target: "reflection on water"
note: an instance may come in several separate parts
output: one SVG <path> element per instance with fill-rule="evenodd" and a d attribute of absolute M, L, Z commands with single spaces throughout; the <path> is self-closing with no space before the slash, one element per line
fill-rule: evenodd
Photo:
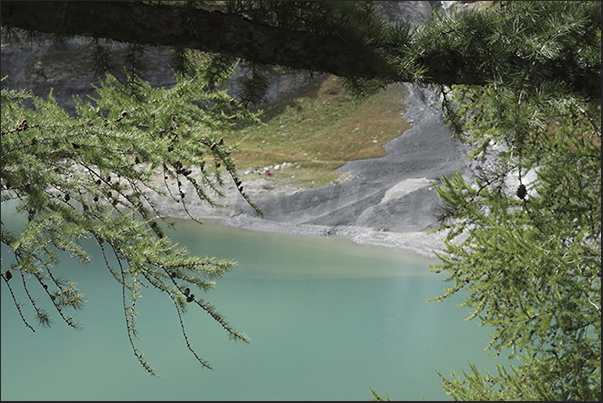
<path fill-rule="evenodd" d="M 371 398 L 370 388 L 395 400 L 446 400 L 435 370 L 445 374 L 468 367 L 468 361 L 475 361 L 479 368 L 494 369 L 495 362 L 482 351 L 487 342 L 487 330 L 464 320 L 470 312 L 456 306 L 458 299 L 437 303 L 424 301 L 442 292 L 444 274 L 429 273 L 427 265 L 436 261 L 403 251 L 380 247 L 358 245 L 338 237 L 302 237 L 239 230 L 208 222 L 203 225 L 177 220 L 176 231 L 167 231 L 171 238 L 189 247 L 193 253 L 237 260 L 238 265 L 217 282 L 217 286 L 205 296 L 237 330 L 247 333 L 253 341 L 248 345 L 231 341 L 217 323 L 200 311 L 192 309 L 184 316 L 190 341 L 201 357 L 209 361 L 215 370 L 203 370 L 187 349 L 181 334 L 175 310 L 167 297 L 147 288 L 138 305 L 139 347 L 161 376 L 158 380 L 147 374 L 132 354 L 127 338 L 121 303 L 121 288 L 100 262 L 84 266 L 65 259 L 59 266 L 64 277 L 77 282 L 87 298 L 86 307 L 75 315 L 85 329 L 77 333 L 60 322 L 57 314 L 52 329 L 38 328 L 34 334 L 21 323 L 5 286 L 2 290 L 1 398 L 5 400 L 367 400 Z M 3 266 L 10 264 L 10 257 L 3 248 Z M 91 243 L 88 250 L 99 252 Z"/>

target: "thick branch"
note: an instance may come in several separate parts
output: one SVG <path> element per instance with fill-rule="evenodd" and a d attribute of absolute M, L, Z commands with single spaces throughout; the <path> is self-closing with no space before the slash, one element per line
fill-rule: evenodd
<path fill-rule="evenodd" d="M 121 2 L 109 1 L 82 2 L 78 1 L 54 2 L 2 1 L 1 6 L 1 24 L 5 26 L 69 36 L 78 35 L 155 46 L 183 47 L 234 56 L 252 62 L 289 67 L 294 69 L 324 72 L 347 78 L 370 79 L 380 78 L 385 82 L 412 81 L 415 71 L 400 71 L 399 67 L 387 62 L 380 50 L 356 42 L 350 43 L 337 34 L 320 34 L 271 26 L 254 22 L 239 15 L 199 9 L 153 5 L 140 2 Z M 461 54 L 458 50 L 424 49 L 411 66 L 427 68 L 423 83 L 483 85 L 494 78 L 495 72 L 486 68 L 491 62 L 488 52 L 480 54 Z M 543 80 L 564 82 L 573 91 L 594 97 L 600 98 L 600 68 L 576 65 L 576 60 L 552 60 L 541 66 L 532 66 L 543 73 Z M 533 62 L 510 54 L 509 63 L 520 69 Z M 399 52 L 401 48 L 395 47 L 392 52 Z"/>
<path fill-rule="evenodd" d="M 25 1 L 11 2 L 2 1 L 1 6 L 1 25 L 33 31 L 39 31 L 71 36 L 75 35 L 99 38 L 108 38 L 119 41 L 157 46 L 178 46 L 210 52 L 228 54 L 247 60 L 265 64 L 279 65 L 298 69 L 331 73 L 339 76 L 371 79 L 383 74 L 383 63 L 379 63 L 376 54 L 369 49 L 360 49 L 347 43 L 340 37 L 333 35 L 319 37 L 298 31 L 293 31 L 257 24 L 237 15 L 199 9 L 180 9 L 172 7 L 152 5 L 136 2 L 74 2 L 29 2 Z"/>

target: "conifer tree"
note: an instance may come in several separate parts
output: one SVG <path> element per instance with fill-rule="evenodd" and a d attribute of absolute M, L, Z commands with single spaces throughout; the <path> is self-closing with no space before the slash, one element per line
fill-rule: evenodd
<path fill-rule="evenodd" d="M 54 275 L 55 247 L 83 260 L 90 258 L 77 244 L 83 236 L 92 236 L 122 263 L 110 269 L 124 290 L 124 310 L 131 342 L 135 335 L 135 303 L 143 282 L 167 293 L 174 302 L 179 316 L 192 301 L 213 316 L 233 338 L 246 341 L 206 302 L 190 295 L 190 284 L 207 290 L 213 279 L 232 266 L 232 262 L 190 257 L 185 251 L 173 248 L 153 220 L 157 213 L 144 197 L 143 186 L 153 189 L 152 170 L 197 184 L 197 196 L 206 201 L 222 178 L 207 175 L 207 161 L 220 162 L 236 183 L 239 179 L 218 134 L 233 117 L 253 120 L 253 115 L 242 106 L 232 106 L 228 96 L 212 90 L 238 57 L 254 62 L 336 74 L 347 79 L 348 89 L 363 94 L 393 82 L 429 83 L 442 94 L 442 107 L 455 134 L 474 147 L 469 157 L 490 162 L 476 178 L 444 177 L 436 188 L 444 203 L 440 218 L 441 230 L 446 230 L 446 247 L 435 270 L 447 272 L 452 286 L 436 301 L 464 291 L 464 305 L 474 308 L 471 317 L 492 328 L 491 353 L 515 356 L 520 364 L 481 374 L 473 365 L 461 375 L 442 376 L 443 387 L 452 398 L 462 400 L 600 400 L 601 135 L 600 84 L 601 54 L 601 2 L 494 2 L 482 11 L 438 14 L 415 31 L 407 24 L 391 26 L 376 20 L 372 2 L 227 2 L 227 8 L 212 11 L 207 4 L 186 4 L 184 14 L 178 2 L 101 2 L 89 3 L 114 19 L 96 17 L 96 25 L 81 24 L 75 2 L 48 2 L 44 18 L 26 18 L 24 11 L 38 12 L 27 2 L 1 2 L 4 34 L 16 34 L 15 28 L 125 40 L 137 45 L 160 44 L 173 46 L 182 72 L 191 67 L 186 49 L 192 48 L 219 53 L 202 65 L 195 80 L 180 73 L 178 85 L 170 90 L 152 89 L 131 71 L 122 82 L 110 77 L 99 89 L 97 105 L 79 104 L 77 118 L 70 118 L 51 99 L 35 99 L 25 92 L 2 91 L 2 202 L 18 198 L 18 211 L 30 217 L 24 232 L 15 235 L 2 227 L 2 241 L 12 249 L 17 263 L 1 272 L 6 285 L 12 288 L 11 277 L 28 275 L 46 291 L 54 306 L 69 325 L 76 326 L 64 309 L 81 307 L 81 294 L 70 284 Z M 143 41 L 146 20 L 155 28 L 169 21 L 180 21 L 184 29 Z M 118 30 L 108 21 L 119 22 L 122 8 L 146 17 L 132 23 L 132 31 Z M 256 78 L 250 77 L 249 100 L 261 96 L 265 83 L 258 66 Z M 39 322 L 49 324 L 48 314 L 31 299 Z M 133 344 L 135 354 L 151 373 L 152 369 Z M 174 194 L 185 209 L 188 195 Z"/>
<path fill-rule="evenodd" d="M 58 268 L 57 249 L 82 262 L 89 262 L 93 257 L 79 246 L 82 240 L 92 238 L 100 245 L 104 262 L 123 290 L 123 306 L 128 336 L 135 355 L 148 372 L 157 374 L 136 347 L 136 303 L 144 288 L 153 287 L 168 295 L 175 307 L 187 346 L 204 368 L 211 365 L 198 355 L 188 341 L 182 316 L 192 305 L 203 310 L 219 323 L 232 339 L 248 342 L 248 336 L 235 330 L 199 293 L 212 289 L 215 280 L 233 267 L 233 261 L 191 256 L 184 247 L 174 245 L 164 234 L 158 222 L 164 218 L 148 196 L 150 192 L 165 194 L 188 213 L 187 200 L 197 198 L 213 205 L 222 194 L 220 189 L 226 175 L 235 183 L 241 182 L 230 156 L 233 148 L 219 137 L 235 120 L 250 122 L 256 121 L 256 116 L 222 91 L 216 91 L 213 86 L 222 84 L 230 75 L 213 71 L 211 60 L 198 63 L 193 76 L 177 75 L 177 85 L 169 89 L 155 89 L 131 74 L 124 83 L 110 74 L 97 89 L 98 97 L 92 102 L 78 101 L 75 117 L 69 116 L 50 95 L 45 99 L 33 96 L 26 90 L 18 91 L 1 89 L 2 145 L 1 149 L 2 203 L 15 201 L 17 214 L 27 214 L 27 223 L 20 233 L 13 232 L 2 223 L 2 243 L 9 247 L 15 262 L 3 270 L 2 277 L 26 326 L 35 331 L 22 309 L 22 302 L 15 299 L 14 287 L 22 287 L 40 326 L 51 326 L 51 316 L 35 296 L 39 287 L 65 324 L 78 329 L 78 324 L 68 311 L 81 308 L 84 296 L 73 283 L 61 277 Z M 192 184 L 196 194 L 185 194 L 181 186 L 184 182 Z M 172 192 L 167 180 L 176 180 L 177 189 Z M 241 195 L 255 208 L 254 203 L 241 191 Z M 169 193 L 157 187 L 164 182 Z"/>
<path fill-rule="evenodd" d="M 600 62 L 600 25 L 589 25 L 588 13 L 601 11 L 600 4 L 565 2 L 510 2 L 489 11 L 463 17 L 439 15 L 425 30 L 439 32 L 449 29 L 478 32 L 490 46 L 493 64 L 499 70 L 488 84 L 479 87 L 470 85 L 440 86 L 444 109 L 456 134 L 474 145 L 469 157 L 488 161 L 483 171 L 470 181 L 458 174 L 450 178 L 444 177 L 436 188 L 444 203 L 440 218 L 443 229 L 447 229 L 446 248 L 435 271 L 446 271 L 452 284 L 437 301 L 462 291 L 467 295 L 462 305 L 473 308 L 471 316 L 492 329 L 491 340 L 487 347 L 493 356 L 504 355 L 515 358 L 518 365 L 498 365 L 495 373 L 480 374 L 473 364 L 460 376 L 453 372 L 450 379 L 440 375 L 446 392 L 456 400 L 600 400 L 601 389 L 601 101 L 576 92 L 561 82 L 543 78 L 538 64 L 556 57 L 583 59 L 585 64 Z M 520 70 L 512 69 L 496 58 L 503 46 L 513 46 L 533 63 Z M 442 42 L 455 41 L 458 45 L 442 43 L 443 50 L 463 45 L 480 51 L 479 38 L 464 44 L 464 38 L 442 38 Z"/>

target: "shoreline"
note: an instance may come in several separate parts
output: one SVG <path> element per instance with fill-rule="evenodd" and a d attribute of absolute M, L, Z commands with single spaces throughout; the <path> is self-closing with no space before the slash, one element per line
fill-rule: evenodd
<path fill-rule="evenodd" d="M 433 232 L 399 232 L 381 231 L 359 226 L 331 226 L 312 224 L 295 224 L 266 220 L 260 217 L 254 217 L 244 214 L 231 217 L 226 217 L 219 215 L 205 215 L 199 218 L 202 222 L 206 220 L 227 227 L 257 232 L 298 236 L 321 237 L 339 236 L 344 237 L 357 244 L 384 247 L 408 251 L 425 257 L 438 259 L 436 253 L 442 253 L 444 248 L 445 231 Z M 191 220 L 190 217 L 179 215 L 164 215 L 165 219 Z"/>
<path fill-rule="evenodd" d="M 227 197 L 217 200 L 225 205 L 221 207 L 212 207 L 208 203 L 196 200 L 187 204 L 187 209 L 193 217 L 188 216 L 181 203 L 176 203 L 167 196 L 160 196 L 156 194 L 147 194 L 157 209 L 167 219 L 171 218 L 187 220 L 196 219 L 212 221 L 224 226 L 252 231 L 292 235 L 317 237 L 342 236 L 358 244 L 378 246 L 407 250 L 429 258 L 437 258 L 435 252 L 441 252 L 444 248 L 445 231 L 432 232 L 431 230 L 405 231 L 401 232 L 350 224 L 326 225 L 303 222 L 297 222 L 293 219 L 288 221 L 268 219 L 257 215 L 247 203 L 237 192 L 233 184 L 225 184 L 223 191 Z M 253 195 L 253 200 L 259 204 L 265 202 L 269 203 L 277 199 L 305 193 L 311 190 L 298 189 L 291 187 L 282 187 L 266 186 L 269 181 L 265 179 L 254 179 L 245 184 L 248 194 Z M 406 187 L 406 194 L 412 191 L 415 187 L 411 181 L 410 186 Z M 328 192 L 330 187 L 314 189 L 312 191 Z M 267 208 L 282 207 L 283 203 L 278 203 L 267 206 Z"/>
<path fill-rule="evenodd" d="M 380 231 L 364 227 L 352 226 L 341 226 L 333 227 L 320 225 L 302 224 L 293 226 L 287 223 L 271 222 L 262 221 L 262 218 L 245 217 L 234 217 L 219 221 L 221 225 L 254 231 L 318 237 L 323 236 L 343 236 L 358 244 L 363 245 L 379 246 L 410 251 L 426 257 L 437 258 L 436 252 L 443 252 L 445 234 L 441 233 L 417 232 L 408 232 L 404 233 L 384 231 Z"/>
<path fill-rule="evenodd" d="M 444 248 L 445 231 L 422 231 L 400 232 L 381 230 L 355 225 L 326 225 L 277 221 L 266 219 L 249 213 L 237 212 L 235 206 L 220 207 L 198 206 L 187 208 L 194 214 L 193 218 L 198 219 L 212 221 L 224 226 L 252 231 L 301 236 L 322 237 L 341 236 L 361 245 L 379 246 L 410 251 L 425 257 L 437 258 L 436 253 L 442 252 Z M 174 205 L 166 198 L 158 198 L 155 202 L 158 209 L 167 219 L 172 218 L 184 220 L 192 220 L 182 208 L 169 208 L 168 203 Z"/>

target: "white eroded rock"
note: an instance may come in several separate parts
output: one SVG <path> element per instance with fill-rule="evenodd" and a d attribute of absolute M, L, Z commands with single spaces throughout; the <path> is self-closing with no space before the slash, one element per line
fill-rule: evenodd
<path fill-rule="evenodd" d="M 431 186 L 432 183 L 426 178 L 409 178 L 399 182 L 399 183 L 388 189 L 380 202 L 382 204 L 394 199 L 402 197 L 416 190 L 424 187 Z"/>

